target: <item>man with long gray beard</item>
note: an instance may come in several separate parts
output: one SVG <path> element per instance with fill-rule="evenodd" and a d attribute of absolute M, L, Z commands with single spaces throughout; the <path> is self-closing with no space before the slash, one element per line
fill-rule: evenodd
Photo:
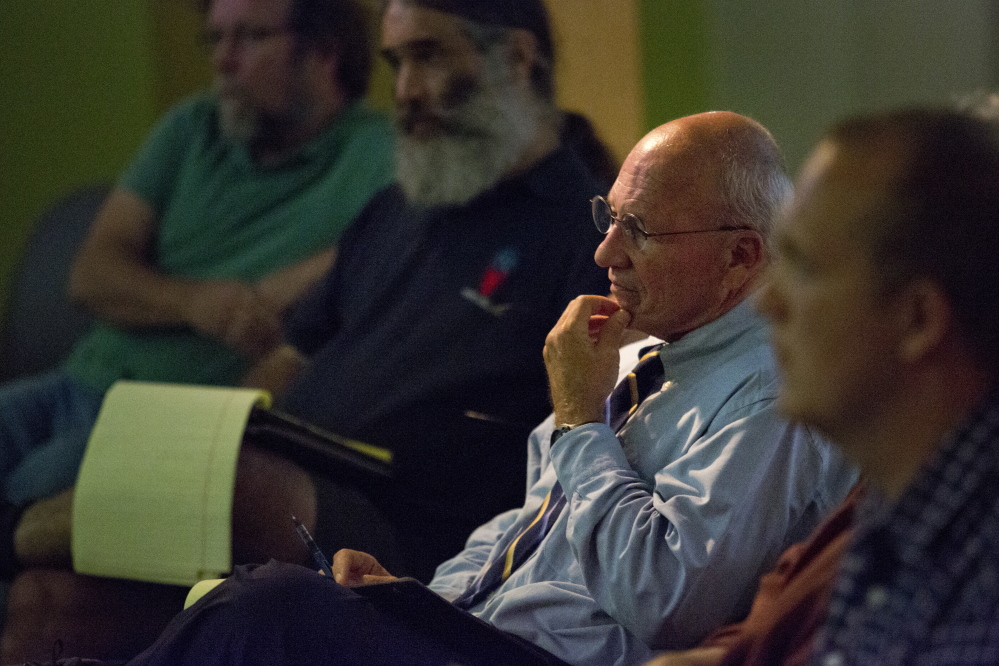
<path fill-rule="evenodd" d="M 608 293 L 609 281 L 591 259 L 600 239 L 590 220 L 590 199 L 603 191 L 574 153 L 559 143 L 560 115 L 554 104 L 553 51 L 548 15 L 542 0 L 518 0 L 495 6 L 490 0 L 391 0 L 382 11 L 382 51 L 394 69 L 397 128 L 396 183 L 377 194 L 339 240 L 336 263 L 292 313 L 285 327 L 286 341 L 244 375 L 243 384 L 269 389 L 281 411 L 337 434 L 391 450 L 393 479 L 383 483 L 313 474 L 244 440 L 237 469 L 233 516 L 233 561 L 252 562 L 309 556 L 291 530 L 287 512 L 293 509 L 329 553 L 345 547 L 371 552 L 396 570 L 429 581 L 436 565 L 461 550 L 467 533 L 490 517 L 522 502 L 525 436 L 550 410 L 547 379 L 540 352 L 546 335 L 568 303 L 581 293 Z M 52 541 L 68 555 L 68 529 Z M 275 534 L 274 524 L 290 527 Z"/>
<path fill-rule="evenodd" d="M 470 529 L 496 513 L 521 503 L 524 438 L 549 410 L 545 370 L 539 353 L 546 335 L 568 302 L 580 293 L 608 293 L 607 279 L 591 258 L 599 240 L 589 219 L 589 200 L 601 190 L 574 154 L 559 144 L 560 116 L 554 104 L 553 51 L 548 16 L 542 1 L 392 0 L 382 8 L 382 52 L 394 71 L 397 136 L 396 183 L 376 197 L 342 238 L 336 265 L 290 319 L 287 344 L 247 376 L 247 384 L 271 389 L 283 410 L 339 434 L 391 449 L 395 477 L 389 485 L 352 487 L 336 479 L 316 477 L 317 539 L 330 553 L 343 546 L 374 551 L 418 578 L 429 579 L 436 565 L 459 550 Z"/>

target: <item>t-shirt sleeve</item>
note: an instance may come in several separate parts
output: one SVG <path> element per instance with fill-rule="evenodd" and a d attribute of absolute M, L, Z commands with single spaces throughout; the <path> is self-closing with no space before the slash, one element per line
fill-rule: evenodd
<path fill-rule="evenodd" d="M 119 178 L 118 186 L 138 196 L 151 205 L 158 214 L 162 214 L 170 195 L 192 138 L 193 128 L 200 114 L 206 113 L 203 103 L 195 98 L 177 105 L 161 118 L 146 138 L 128 166 Z"/>

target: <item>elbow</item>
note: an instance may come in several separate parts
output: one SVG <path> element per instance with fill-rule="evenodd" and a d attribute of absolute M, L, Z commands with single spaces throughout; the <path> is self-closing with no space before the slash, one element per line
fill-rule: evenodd
<path fill-rule="evenodd" d="M 91 308 L 97 289 L 95 285 L 94 272 L 84 257 L 77 257 L 69 272 L 66 288 L 66 295 L 70 303 Z"/>

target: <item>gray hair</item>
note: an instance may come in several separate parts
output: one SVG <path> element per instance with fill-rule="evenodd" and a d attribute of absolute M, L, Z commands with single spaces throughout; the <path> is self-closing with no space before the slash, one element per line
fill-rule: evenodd
<path fill-rule="evenodd" d="M 492 52 L 506 44 L 509 37 L 515 29 L 506 27 L 481 23 L 465 18 L 461 18 L 465 32 L 476 47 L 484 54 Z M 554 108 L 555 100 L 554 65 L 553 59 L 547 56 L 539 49 L 532 67 L 531 76 L 532 87 L 539 100 Z"/>
<path fill-rule="evenodd" d="M 722 154 L 722 192 L 729 210 L 730 222 L 733 226 L 745 226 L 760 233 L 768 250 L 771 250 L 771 237 L 776 217 L 782 205 L 792 192 L 793 186 L 787 172 L 784 160 L 775 142 L 770 136 L 770 145 L 761 150 L 758 144 L 751 151 L 740 145 L 729 146 Z"/>

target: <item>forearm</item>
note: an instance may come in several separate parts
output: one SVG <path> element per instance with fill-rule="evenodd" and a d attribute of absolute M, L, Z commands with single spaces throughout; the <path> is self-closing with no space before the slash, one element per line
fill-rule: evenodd
<path fill-rule="evenodd" d="M 168 277 L 154 271 L 144 265 L 121 257 L 101 261 L 81 258 L 71 280 L 70 297 L 101 319 L 128 328 L 163 326 L 191 326 L 190 305 L 194 302 L 201 283 L 191 280 Z"/>
<path fill-rule="evenodd" d="M 153 260 L 158 224 L 153 208 L 139 197 L 120 188 L 109 195 L 76 258 L 70 278 L 69 292 L 72 298 L 87 307 L 100 318 L 123 327 L 188 327 L 200 334 L 223 342 L 250 359 L 257 359 L 272 351 L 281 340 L 279 313 L 251 285 L 231 280 L 198 280 L 167 275 L 160 270 Z"/>
<path fill-rule="evenodd" d="M 194 300 L 198 284 L 195 280 L 180 279 L 165 275 L 156 268 L 153 257 L 158 224 L 156 213 L 146 201 L 127 190 L 117 189 L 108 195 L 74 261 L 69 281 L 69 294 L 71 299 L 87 308 L 100 318 L 125 327 L 142 326 L 184 325 L 189 323 L 189 306 Z"/>
<path fill-rule="evenodd" d="M 828 490 L 826 449 L 817 446 L 809 433 L 780 419 L 771 400 L 729 398 L 733 409 L 689 414 L 674 427 L 647 414 L 631 425 L 625 435 L 632 444 L 627 455 L 608 427 L 600 425 L 586 425 L 563 436 L 552 449 L 551 460 L 570 500 L 567 533 L 585 579 L 596 600 L 613 617 L 655 649 L 687 648 L 748 610 L 760 576 L 770 568 L 791 538 L 811 529 Z"/>
<path fill-rule="evenodd" d="M 658 511 L 653 498 L 653 487 L 632 470 L 618 440 L 605 424 L 589 424 L 576 429 L 563 436 L 551 450 L 552 463 L 569 500 L 567 535 L 588 587 L 596 600 L 605 611 L 647 643 L 659 648 L 656 632 L 677 609 L 683 586 L 687 584 L 695 563 L 674 550 L 675 543 L 667 538 L 673 530 L 669 518 Z M 697 539 L 692 533 L 691 544 Z"/>
<path fill-rule="evenodd" d="M 552 461 L 570 499 L 568 537 L 589 588 L 603 609 L 652 647 L 674 649 L 691 645 L 731 619 L 749 599 L 759 576 L 781 548 L 793 514 L 801 508 L 799 500 L 791 500 L 784 461 L 795 458 L 795 452 L 769 443 L 784 440 L 770 417 L 753 424 L 744 419 L 698 439 L 679 436 L 648 443 L 645 452 L 658 451 L 665 467 L 646 471 L 647 480 L 633 470 L 615 435 L 604 425 L 589 425 L 567 434 L 553 447 Z"/>
<path fill-rule="evenodd" d="M 300 298 L 329 271 L 335 258 L 335 248 L 329 248 L 313 255 L 293 265 L 277 271 L 259 280 L 256 285 L 257 292 L 279 312 L 283 312 Z"/>

